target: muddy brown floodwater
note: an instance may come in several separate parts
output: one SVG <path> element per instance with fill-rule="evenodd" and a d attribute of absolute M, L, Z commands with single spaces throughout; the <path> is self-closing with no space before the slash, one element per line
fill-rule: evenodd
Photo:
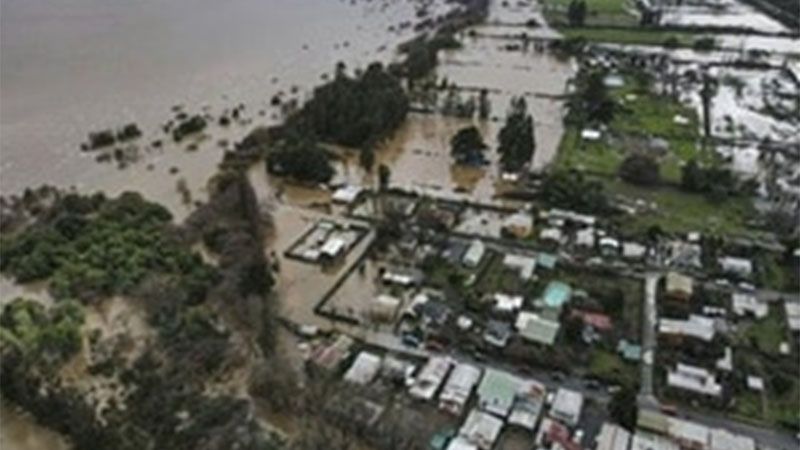
<path fill-rule="evenodd" d="M 0 436 L 0 448 L 7 450 L 66 450 L 72 447 L 62 435 L 40 425 L 28 414 L 19 410 L 0 398 L 0 420 L 3 424 Z"/>

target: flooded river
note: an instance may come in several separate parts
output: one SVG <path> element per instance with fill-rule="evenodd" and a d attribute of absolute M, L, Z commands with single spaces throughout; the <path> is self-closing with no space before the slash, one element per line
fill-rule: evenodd
<path fill-rule="evenodd" d="M 261 122 L 268 120 L 269 99 L 278 92 L 290 93 L 297 85 L 298 95 L 319 82 L 340 60 L 353 67 L 378 59 L 390 60 L 397 43 L 414 35 L 411 27 L 400 28 L 402 22 L 415 23 L 419 1 L 274 0 L 185 0 L 165 2 L 150 0 L 129 2 L 98 0 L 3 0 L 0 18 L 2 101 L 0 108 L 0 148 L 2 152 L 0 190 L 5 193 L 44 183 L 115 192 L 134 188 L 184 214 L 174 185 L 183 176 L 193 191 L 200 191 L 222 155 L 216 144 L 219 133 L 192 153 L 168 144 L 146 163 L 120 171 L 109 164 L 99 164 L 78 149 L 87 133 L 136 121 L 144 131 L 143 142 L 165 137 L 159 127 L 171 116 L 170 107 L 181 104 L 190 112 L 199 112 L 204 105 L 216 112 L 244 103 L 248 116 Z M 242 126 L 220 134 L 223 138 L 238 139 L 253 126 Z M 439 0 L 427 10 L 432 16 L 452 8 Z M 179 174 L 169 174 L 171 166 L 181 169 Z"/>

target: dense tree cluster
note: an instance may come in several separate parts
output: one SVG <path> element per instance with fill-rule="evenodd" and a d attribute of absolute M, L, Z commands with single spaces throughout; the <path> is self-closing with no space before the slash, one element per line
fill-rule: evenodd
<path fill-rule="evenodd" d="M 510 109 L 507 115 L 505 123 L 498 134 L 498 151 L 501 155 L 500 160 L 503 170 L 515 172 L 519 171 L 529 164 L 533 156 L 535 148 L 535 142 L 533 118 L 527 111 L 527 105 L 524 97 L 516 97 L 511 100 Z"/>
<path fill-rule="evenodd" d="M 373 147 L 397 128 L 404 121 L 409 109 L 409 100 L 399 81 L 379 63 L 373 63 L 360 75 L 353 77 L 346 74 L 343 64 L 338 65 L 334 80 L 315 89 L 313 96 L 301 109 L 289 117 L 285 125 L 261 133 L 260 137 L 242 143 L 243 147 L 258 142 L 258 146 L 267 149 L 267 168 L 272 173 L 289 176 L 301 181 L 320 183 L 328 182 L 335 174 L 330 154 L 318 145 L 319 141 L 356 148 L 364 152 L 374 152 Z M 362 166 L 369 170 L 374 162 L 374 153 L 363 155 L 360 159 Z"/>
<path fill-rule="evenodd" d="M 613 395 L 608 407 L 609 413 L 612 419 L 620 425 L 629 430 L 635 430 L 638 413 L 636 393 L 631 387 L 623 387 Z"/>
<path fill-rule="evenodd" d="M 56 298 L 75 298 L 88 301 L 116 294 L 128 294 L 151 273 L 175 277 L 191 289 L 192 295 L 201 299 L 214 279 L 214 271 L 204 264 L 199 256 L 182 247 L 170 234 L 171 214 L 162 206 L 146 201 L 140 194 L 127 192 L 114 199 L 107 199 L 102 196 L 87 197 L 76 194 L 69 194 L 60 199 L 40 221 L 19 233 L 3 238 L 0 248 L 0 269 L 21 282 L 49 279 L 51 291 Z"/>
<path fill-rule="evenodd" d="M 207 121 L 201 115 L 195 115 L 179 122 L 172 132 L 173 138 L 175 142 L 179 142 L 187 136 L 203 131 L 207 125 Z"/>
<path fill-rule="evenodd" d="M 329 154 L 314 141 L 306 137 L 293 137 L 279 143 L 266 154 L 267 170 L 271 173 L 290 177 L 300 181 L 319 183 L 326 183 L 333 177 L 335 171 L 331 164 Z"/>
<path fill-rule="evenodd" d="M 426 76 L 435 68 L 438 62 L 438 51 L 446 49 L 453 49 L 458 48 L 462 45 L 451 33 L 445 32 L 440 32 L 431 38 L 423 35 L 409 42 L 402 46 L 401 50 L 406 53 L 406 57 L 402 66 L 403 74 L 411 80 L 415 80 Z"/>
<path fill-rule="evenodd" d="M 131 259 L 155 263 L 128 296 L 143 306 L 151 325 L 156 329 L 158 339 L 131 362 L 92 350 L 94 337 L 89 339 L 94 364 L 89 370 L 95 377 L 113 377 L 124 393 L 120 404 L 113 399 L 99 411 L 86 393 L 60 380 L 57 364 L 81 348 L 82 309 L 73 302 L 61 300 L 47 311 L 37 304 L 12 302 L 0 317 L 2 391 L 4 398 L 21 405 L 42 423 L 71 437 L 77 449 L 128 449 L 157 448 L 222 450 L 232 448 L 263 450 L 280 448 L 278 442 L 264 432 L 252 417 L 252 403 L 229 395 L 209 393 L 209 384 L 240 357 L 241 349 L 233 344 L 232 334 L 253 336 L 263 354 L 269 354 L 276 325 L 271 302 L 265 300 L 273 281 L 263 250 L 262 220 L 253 190 L 241 172 L 222 172 L 214 180 L 209 201 L 193 213 L 181 228 L 168 227 L 169 213 L 131 193 L 115 199 L 66 195 L 38 217 L 34 225 L 9 238 L 13 241 L 32 231 L 55 227 L 60 235 L 57 245 L 69 245 L 69 251 L 81 251 L 91 261 L 92 242 L 76 243 L 83 234 L 92 232 L 125 235 L 116 239 Z M 217 257 L 218 269 L 201 280 L 194 280 L 193 273 L 174 272 L 183 251 L 201 239 Z M 66 211 L 83 219 L 83 227 L 54 226 Z M 160 237 L 156 260 L 150 256 L 152 242 L 135 231 L 140 229 Z M 224 305 L 225 321 L 214 311 L 219 303 Z M 202 282 L 202 296 L 192 281 Z M 64 252 L 56 252 L 62 265 Z M 106 344 L 116 341 L 98 336 Z M 241 324 L 234 332 L 229 323 Z M 108 369 L 91 372 L 102 365 Z M 101 250 L 114 251 L 106 246 Z"/>
<path fill-rule="evenodd" d="M 719 200 L 738 193 L 738 184 L 735 176 L 730 169 L 719 167 L 702 167 L 696 160 L 692 159 L 682 168 L 681 179 L 681 188 L 689 192 L 705 194 L 714 199 Z"/>
<path fill-rule="evenodd" d="M 653 157 L 639 153 L 633 153 L 625 158 L 618 169 L 619 175 L 624 181 L 641 186 L 653 186 L 660 183 L 660 175 L 658 162 Z"/>
<path fill-rule="evenodd" d="M 386 71 L 380 63 L 371 63 L 361 76 L 351 77 L 340 71 L 332 81 L 315 89 L 312 97 L 296 114 L 289 118 L 287 126 L 303 135 L 312 134 L 323 141 L 353 147 L 358 147 L 377 142 L 397 128 L 405 119 L 409 105 L 408 99 L 398 79 Z"/>
<path fill-rule="evenodd" d="M 83 323 L 84 317 L 83 309 L 78 303 L 71 301 L 61 302 L 48 310 L 41 304 L 31 300 L 20 298 L 16 298 L 4 307 L 0 316 L 0 343 L 3 347 L 3 351 L 16 351 L 28 355 L 34 354 L 48 365 L 62 362 L 79 351 L 81 347 L 81 336 L 80 329 Z"/>
<path fill-rule="evenodd" d="M 602 183 L 586 179 L 582 173 L 577 171 L 559 171 L 547 175 L 543 181 L 540 193 L 541 197 L 547 204 L 591 214 L 600 214 L 608 212 L 610 207 Z"/>
<path fill-rule="evenodd" d="M 600 123 L 609 123 L 613 118 L 616 111 L 616 105 L 609 93 L 604 81 L 606 73 L 601 70 L 593 70 L 583 74 L 577 79 L 577 85 L 576 94 L 572 101 L 570 112 L 573 119 L 579 122 Z"/>
<path fill-rule="evenodd" d="M 474 125 L 460 129 L 451 139 L 451 154 L 458 164 L 468 164 L 473 165 L 482 164 L 484 160 L 483 152 L 487 147 L 478 129 Z"/>

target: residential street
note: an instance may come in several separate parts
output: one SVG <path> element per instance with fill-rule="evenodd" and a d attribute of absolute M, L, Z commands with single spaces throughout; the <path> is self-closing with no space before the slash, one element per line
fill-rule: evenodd
<path fill-rule="evenodd" d="M 658 408 L 659 403 L 654 394 L 653 385 L 653 366 L 657 344 L 656 328 L 657 326 L 657 316 L 656 293 L 658 282 L 661 277 L 660 273 L 647 273 L 645 279 L 645 300 L 643 312 L 642 331 L 642 353 L 641 376 L 640 391 L 638 399 L 639 405 L 643 407 Z"/>

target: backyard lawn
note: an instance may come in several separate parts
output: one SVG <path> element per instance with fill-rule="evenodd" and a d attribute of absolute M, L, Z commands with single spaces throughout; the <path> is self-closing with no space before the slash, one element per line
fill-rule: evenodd
<path fill-rule="evenodd" d="M 757 321 L 744 330 L 744 338 L 755 344 L 757 350 L 776 357 L 779 353 L 779 348 L 781 343 L 788 340 L 787 337 L 786 318 L 782 307 L 777 305 L 771 305 L 769 309 L 769 313 L 766 318 Z"/>
<path fill-rule="evenodd" d="M 609 125 L 609 129 L 599 141 L 586 141 L 581 138 L 579 130 L 574 126 L 568 126 L 560 144 L 555 166 L 562 169 L 576 168 L 594 175 L 615 176 L 618 168 L 628 152 L 639 151 L 648 144 L 649 138 L 661 138 L 668 142 L 669 146 L 665 154 L 659 156 L 661 177 L 665 182 L 680 183 L 682 166 L 693 158 L 705 164 L 717 164 L 720 160 L 719 156 L 711 150 L 702 149 L 699 128 L 699 120 L 694 109 L 678 102 L 670 97 L 642 91 L 630 77 L 624 77 L 625 83 L 623 87 L 610 90 L 610 95 L 620 106 L 616 116 Z M 686 123 L 677 123 L 675 117 L 682 117 Z"/>
<path fill-rule="evenodd" d="M 692 47 L 697 39 L 702 37 L 694 33 L 670 31 L 642 28 L 587 27 L 575 28 L 559 28 L 559 31 L 567 38 L 581 38 L 591 42 L 599 42 L 620 44 L 627 45 L 646 45 L 661 46 L 671 40 L 679 47 Z M 593 24 L 593 18 L 588 18 L 586 23 Z M 610 25 L 607 22 L 602 25 Z"/>
<path fill-rule="evenodd" d="M 754 232 L 746 227 L 747 218 L 752 217 L 753 208 L 749 198 L 731 198 L 718 202 L 711 201 L 702 195 L 684 192 L 675 187 L 665 186 L 645 189 L 631 185 L 616 179 L 612 180 L 606 179 L 605 185 L 610 195 L 619 195 L 629 199 L 638 199 L 656 205 L 656 211 L 639 213 L 623 218 L 620 224 L 624 231 L 636 234 L 644 232 L 653 226 L 658 226 L 668 232 L 683 233 L 691 231 L 720 234 L 741 235 Z"/>
<path fill-rule="evenodd" d="M 587 0 L 587 11 L 585 23 L 588 25 L 598 25 L 633 26 L 638 25 L 638 18 L 635 13 L 635 8 L 633 0 Z M 544 0 L 543 4 L 546 17 L 552 25 L 566 24 L 568 20 L 566 14 L 571 0 Z"/>
<path fill-rule="evenodd" d="M 605 350 L 595 349 L 592 354 L 589 369 L 590 375 L 607 383 L 612 383 L 624 387 L 635 389 L 637 384 L 638 374 L 637 365 L 626 363 L 616 354 Z"/>

